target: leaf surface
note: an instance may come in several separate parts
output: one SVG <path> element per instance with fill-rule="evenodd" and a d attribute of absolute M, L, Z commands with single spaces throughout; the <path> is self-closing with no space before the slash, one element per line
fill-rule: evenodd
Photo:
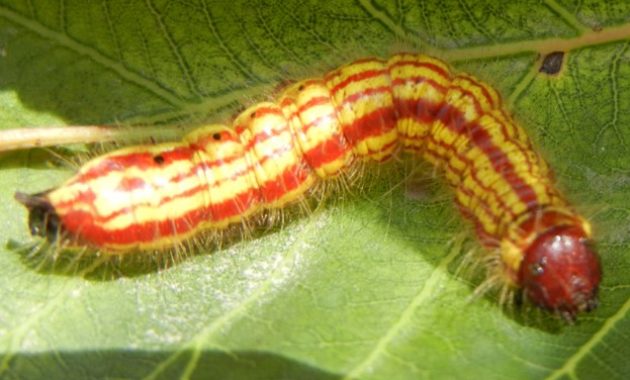
<path fill-rule="evenodd" d="M 450 61 L 456 69 L 472 73 L 499 88 L 515 118 L 525 126 L 554 169 L 560 187 L 594 224 L 604 271 L 600 308 L 570 326 L 543 313 L 504 310 L 493 296 L 467 301 L 480 281 L 458 272 L 465 240 L 474 236 L 453 205 L 450 192 L 438 179 L 411 191 L 404 168 L 394 162 L 381 168 L 376 185 L 332 201 L 308 217 L 295 219 L 272 231 L 211 252 L 201 252 L 173 267 L 104 280 L 37 270 L 11 244 L 29 242 L 25 210 L 12 199 L 16 190 L 32 193 L 53 187 L 73 172 L 54 164 L 53 156 L 37 150 L 0 155 L 0 342 L 0 376 L 8 378 L 176 378 L 375 378 L 550 378 L 624 378 L 630 371 L 630 279 L 630 197 L 630 115 L 623 111 L 630 108 L 630 6 L 623 2 L 570 1 L 520 2 L 504 6 L 492 1 L 358 2 L 272 1 L 164 1 L 42 2 L 1 0 L 0 9 L 0 128 L 98 123 L 192 125 L 207 121 L 227 121 L 245 105 L 275 96 L 278 83 L 322 74 L 335 66 L 368 55 L 386 56 L 400 50 L 427 52 Z M 566 51 L 562 72 L 554 77 L 540 73 L 541 55 L 556 50 Z"/>

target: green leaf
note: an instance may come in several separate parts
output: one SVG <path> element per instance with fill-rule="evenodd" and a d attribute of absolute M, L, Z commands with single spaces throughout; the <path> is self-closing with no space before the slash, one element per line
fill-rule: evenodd
<path fill-rule="evenodd" d="M 205 120 L 227 120 L 244 105 L 274 96 L 274 89 L 281 81 L 320 75 L 339 64 L 367 55 L 385 56 L 400 50 L 422 51 L 440 57 L 498 87 L 515 118 L 526 127 L 555 170 L 559 186 L 594 224 L 604 271 L 600 307 L 570 326 L 542 312 L 504 309 L 493 295 L 468 301 L 480 280 L 458 272 L 463 240 L 474 237 L 469 226 L 459 216 L 450 199 L 452 193 L 438 180 L 410 191 L 404 168 L 394 162 L 383 167 L 377 185 L 331 202 L 306 218 L 295 218 L 274 230 L 211 252 L 200 252 L 175 266 L 104 280 L 37 269 L 14 245 L 29 242 L 25 210 L 13 200 L 14 191 L 36 192 L 55 186 L 73 171 L 54 165 L 55 157 L 37 150 L 0 154 L 0 378 L 160 378 L 277 379 L 340 378 L 624 378 L 630 371 L 630 279 L 630 197 L 630 113 L 630 41 L 630 6 L 623 2 L 592 1 L 470 2 L 461 1 L 395 2 L 369 0 L 328 2 L 302 1 L 162 1 L 43 2 L 2 0 L 0 4 L 0 128 L 98 123 L 193 125 Z M 539 72 L 541 55 L 556 50 L 566 51 L 563 71 L 554 77 Z"/>

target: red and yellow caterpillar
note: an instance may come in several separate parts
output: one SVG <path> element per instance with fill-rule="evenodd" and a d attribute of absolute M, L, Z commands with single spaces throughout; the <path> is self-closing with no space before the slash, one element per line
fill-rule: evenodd
<path fill-rule="evenodd" d="M 327 73 L 323 77 L 304 80 L 284 89 L 276 102 L 257 103 L 237 116 L 231 126 L 213 125 L 195 130 L 179 142 L 133 147 L 116 151 L 90 161 L 62 186 L 34 195 L 16 194 L 16 198 L 30 209 L 30 231 L 53 240 L 62 235 L 65 244 L 91 246 L 103 252 L 118 254 L 141 250 L 167 249 L 205 230 L 222 230 L 265 209 L 279 208 L 301 198 L 319 182 L 340 176 L 358 161 L 385 161 L 400 149 L 417 154 L 444 170 L 448 183 L 454 188 L 456 201 L 464 215 L 473 221 L 482 244 L 500 256 L 501 269 L 510 283 L 521 288 L 537 305 L 569 315 L 595 308 L 601 273 L 597 255 L 590 247 L 591 229 L 588 222 L 574 211 L 555 188 L 546 163 L 532 148 L 526 133 L 505 112 L 498 92 L 469 75 L 453 73 L 443 61 L 425 55 L 399 54 L 387 60 L 372 58 L 360 60 Z"/>

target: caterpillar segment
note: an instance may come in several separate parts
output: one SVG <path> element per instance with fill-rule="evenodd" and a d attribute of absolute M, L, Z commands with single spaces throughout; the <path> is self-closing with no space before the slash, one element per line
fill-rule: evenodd
<path fill-rule="evenodd" d="M 470 75 L 454 73 L 443 61 L 425 55 L 397 54 L 387 60 L 369 58 L 356 61 L 317 78 L 304 80 L 287 87 L 274 102 L 257 103 L 237 116 L 230 126 L 212 125 L 191 132 L 180 142 L 126 148 L 101 156 L 85 164 L 76 175 L 60 186 L 36 195 L 15 194 L 17 199 L 29 208 L 31 233 L 56 239 L 59 229 L 67 244 L 87 245 L 110 254 L 125 254 L 140 250 L 165 250 L 205 230 L 220 231 L 266 209 L 280 208 L 303 197 L 315 185 L 345 174 L 357 161 L 385 161 L 400 150 L 418 155 L 443 170 L 462 214 L 473 222 L 482 245 L 500 258 L 500 270 L 511 285 L 522 288 L 536 305 L 571 316 L 595 308 L 601 273 L 598 257 L 590 245 L 591 229 L 587 221 L 575 212 L 554 186 L 548 166 L 533 148 L 523 129 L 514 123 L 503 107 L 499 93 Z"/>

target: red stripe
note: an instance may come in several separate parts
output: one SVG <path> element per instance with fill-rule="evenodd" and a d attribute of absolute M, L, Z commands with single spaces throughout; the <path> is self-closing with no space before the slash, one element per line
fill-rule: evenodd
<path fill-rule="evenodd" d="M 390 142 L 384 145 L 384 146 L 377 150 L 369 150 L 369 155 L 374 155 L 380 153 L 384 153 L 391 150 L 397 145 L 398 145 L 399 141 L 398 139 L 395 139 Z M 390 153 L 377 160 L 377 162 L 383 162 L 387 160 L 392 157 L 393 153 L 393 151 L 390 152 Z"/>
<path fill-rule="evenodd" d="M 338 127 L 331 130 L 334 122 L 339 122 L 336 110 L 332 108 L 331 112 L 321 115 L 307 124 L 302 124 L 301 114 L 308 111 L 312 107 L 329 104 L 334 107 L 331 96 L 318 96 L 310 99 L 291 114 L 290 118 L 297 117 L 300 121 L 300 130 L 295 132 L 305 136 L 311 128 L 315 127 L 324 129 L 331 134 L 326 140 L 321 142 L 316 146 L 302 153 L 303 158 L 308 165 L 313 169 L 319 169 L 324 165 L 339 159 L 348 151 L 348 144 L 345 140 Z"/>
<path fill-rule="evenodd" d="M 284 170 L 282 174 L 273 179 L 262 184 L 260 190 L 265 202 L 270 203 L 275 201 L 281 198 L 289 192 L 293 191 L 306 181 L 310 176 L 310 170 L 299 162 L 298 163 Z"/>
<path fill-rule="evenodd" d="M 391 94 L 391 86 L 379 86 L 381 87 L 366 88 L 368 89 L 353 94 L 344 98 L 342 104 L 337 106 L 338 111 L 346 105 L 352 105 L 360 99 L 371 97 L 375 97 L 375 95 L 384 94 Z M 368 99 L 372 101 L 374 99 Z"/>
<path fill-rule="evenodd" d="M 56 203 L 58 204 L 53 204 L 55 210 L 58 210 L 72 207 L 72 206 L 78 202 L 86 204 L 92 207 L 96 199 L 96 195 L 94 193 L 92 188 L 88 187 L 85 191 L 83 191 L 78 194 L 73 198 L 67 201 Z"/>
<path fill-rule="evenodd" d="M 480 82 L 476 80 L 476 78 L 469 76 L 465 75 L 467 76 L 457 76 L 460 78 L 468 81 L 477 87 L 481 90 L 482 94 L 486 99 L 487 103 L 491 104 L 493 108 L 493 109 L 498 107 L 499 105 L 500 107 L 500 98 L 498 99 L 499 103 L 495 105 L 495 101 L 493 98 L 487 90 L 487 88 L 480 83 Z"/>
<path fill-rule="evenodd" d="M 253 149 L 255 145 L 266 141 L 273 137 L 277 137 L 288 131 L 290 134 L 291 132 L 289 128 L 288 120 L 283 117 L 284 120 L 281 125 L 275 125 L 273 129 L 265 128 L 263 131 L 252 136 L 252 138 L 243 146 L 245 151 L 249 151 Z"/>
<path fill-rule="evenodd" d="M 361 59 L 357 60 L 346 66 L 342 66 L 342 67 L 335 70 L 331 71 L 324 75 L 324 82 L 329 82 L 332 78 L 340 76 L 342 71 L 350 66 L 359 64 L 372 63 L 379 63 L 385 66 L 385 62 L 380 59 L 372 57 L 368 57 Z"/>
<path fill-rule="evenodd" d="M 582 229 L 582 222 L 575 216 L 547 209 L 545 205 L 536 205 L 538 206 L 528 209 L 520 215 L 528 214 L 531 216 L 519 225 L 519 234 L 522 236 L 530 236 L 535 232 L 539 236 L 548 229 L 554 227 L 568 225 L 575 225 Z M 523 250 L 528 247 L 521 247 Z"/>
<path fill-rule="evenodd" d="M 102 246 L 115 243 L 128 244 L 151 241 L 158 237 L 171 236 L 188 232 L 205 220 L 220 221 L 243 213 L 261 202 L 260 195 L 267 202 L 275 201 L 297 188 L 309 178 L 310 172 L 302 163 L 298 162 L 284 170 L 281 175 L 261 185 L 260 189 L 251 188 L 219 204 L 191 211 L 182 217 L 172 220 L 135 224 L 121 230 L 106 230 L 93 224 L 95 219 L 105 220 L 112 217 L 99 218 L 80 211 L 72 211 L 62 217 L 64 227 L 71 233 L 84 238 L 91 244 Z M 461 112 L 453 106 L 426 102 L 422 100 L 401 100 L 394 97 L 394 107 L 381 107 L 343 127 L 343 135 L 353 147 L 370 137 L 382 135 L 395 128 L 397 118 L 412 118 L 424 123 L 429 123 L 439 119 L 452 131 L 466 137 L 487 156 L 494 170 L 506 181 L 521 200 L 530 208 L 538 206 L 538 195 L 518 174 L 502 147 L 494 145 L 490 134 L 478 124 L 478 120 L 468 123 Z M 178 160 L 192 160 L 197 147 L 189 146 L 158 153 L 139 152 L 121 156 L 109 157 L 74 181 L 87 182 L 113 171 L 124 171 L 133 166 L 143 170 L 169 165 Z M 312 168 L 318 168 L 343 156 L 349 150 L 341 135 L 335 135 L 303 154 L 304 161 Z M 398 62 L 383 70 L 368 70 L 349 76 L 330 90 L 334 94 L 352 83 L 385 74 L 396 66 L 411 65 L 417 67 L 426 67 L 447 78 L 451 77 L 449 72 L 433 64 L 411 60 Z M 475 168 L 471 162 L 457 152 L 453 146 L 435 140 L 431 134 L 430 139 L 440 146 L 451 152 L 451 157 L 441 155 L 433 151 L 429 151 L 461 176 L 462 172 L 451 166 L 452 156 L 465 161 L 471 176 L 480 188 L 490 192 L 506 212 L 511 212 L 494 190 L 487 188 L 478 180 Z M 249 153 L 257 144 L 279 135 L 288 129 L 288 123 L 284 122 L 273 129 L 256 134 L 244 147 Z M 197 169 L 223 165 L 243 156 L 231 156 L 208 163 L 201 162 L 186 173 L 175 176 L 172 182 L 178 182 L 196 174 Z M 383 86 L 364 90 L 345 98 L 342 104 L 352 104 L 361 97 L 390 92 L 393 87 Z M 123 178 L 119 185 L 120 191 L 131 191 L 148 185 L 142 177 Z M 425 81 L 442 93 L 447 89 L 427 78 L 418 77 L 394 80 L 392 86 L 403 85 Z M 311 98 L 290 116 L 297 116 L 314 106 L 331 102 L 328 96 Z M 182 197 L 186 197 L 201 191 L 209 191 L 210 185 L 201 185 L 176 195 L 162 198 L 160 204 Z M 256 119 L 272 114 L 282 116 L 282 110 L 276 107 L 262 107 L 255 110 Z M 80 201 L 92 205 L 94 194 L 87 190 L 65 205 Z M 303 127 L 303 131 L 314 126 L 328 126 L 326 119 L 332 115 L 325 115 Z M 463 94 L 470 97 L 475 108 L 481 114 L 478 98 L 468 91 L 458 87 Z M 461 191 L 475 199 L 484 210 L 488 210 L 488 204 L 465 188 Z M 468 77 L 460 77 L 477 85 L 490 104 L 492 100 L 487 89 Z M 398 143 L 396 139 L 372 153 L 385 152 Z M 258 158 L 257 165 L 274 158 L 277 154 L 269 154 Z M 163 157 L 163 163 L 157 164 L 153 157 L 158 154 Z M 293 148 L 284 146 L 274 152 L 285 152 Z M 242 131 L 248 126 L 238 125 L 235 130 Z M 525 151 L 527 163 L 531 172 L 532 165 Z M 504 125 L 500 123 L 503 134 L 507 133 Z M 383 62 L 375 59 L 367 59 L 362 61 Z M 238 175 L 252 170 L 249 166 Z M 497 225 L 496 215 L 489 213 Z M 482 224 L 476 220 L 478 230 Z M 330 73 L 331 78 L 340 72 Z"/>
<path fill-rule="evenodd" d="M 467 167 L 470 168 L 470 176 L 477 184 L 481 188 L 490 193 L 495 195 L 496 200 L 503 210 L 514 217 L 516 216 L 494 190 L 483 185 L 478 178 L 475 170 L 470 161 L 465 156 L 458 154 L 455 150 L 453 145 L 449 145 L 435 141 L 433 134 L 427 137 L 435 144 L 440 146 L 450 152 L 450 159 L 431 150 L 431 154 L 445 163 L 454 173 L 459 175 L 463 179 L 464 172 L 451 165 L 452 159 L 456 157 L 465 162 Z M 539 205 L 538 200 L 538 196 L 530 186 L 521 181 L 521 183 L 512 188 L 519 198 L 525 203 L 527 208 L 535 207 Z M 509 183 L 521 180 L 520 179 L 517 172 L 505 167 L 502 177 Z M 526 150 L 519 146 L 519 150 L 523 153 L 526 158 L 527 172 L 531 172 L 532 164 L 526 154 Z M 553 196 L 554 191 L 546 180 L 541 184 L 544 186 L 546 194 Z M 500 168 L 506 156 L 501 157 L 494 155 L 489 155 L 489 160 L 498 160 Z M 503 135 L 507 138 L 508 134 L 505 124 L 499 123 Z M 479 124 L 475 124 L 469 128 L 479 128 Z M 472 196 L 472 192 L 467 194 Z M 500 151 L 501 155 L 504 152 Z"/>
<path fill-rule="evenodd" d="M 360 118 L 355 119 L 353 123 L 350 125 L 342 127 L 342 132 L 351 145 L 355 146 L 360 142 L 370 137 L 377 136 L 384 134 L 396 127 L 396 115 L 393 107 L 384 107 L 375 110 L 372 112 Z"/>
<path fill-rule="evenodd" d="M 201 191 L 209 191 L 209 186 L 204 184 L 204 185 L 197 186 L 172 196 L 168 196 L 161 198 L 159 204 L 155 206 L 157 207 L 163 206 L 166 203 L 174 200 L 192 196 Z M 131 213 L 129 214 L 133 214 L 138 207 L 143 205 L 135 203 L 129 207 L 123 208 L 107 215 L 106 216 L 94 215 L 94 221 L 101 225 L 110 221 L 121 215 Z"/>
<path fill-rule="evenodd" d="M 131 178 L 123 177 L 119 183 L 116 189 L 117 191 L 126 192 L 131 192 L 143 188 L 147 186 L 147 184 L 144 178 L 136 177 Z M 149 186 L 153 186 L 151 183 Z"/>
<path fill-rule="evenodd" d="M 234 198 L 207 208 L 193 210 L 177 219 L 131 225 L 125 228 L 112 230 L 97 226 L 94 222 L 93 215 L 82 211 L 75 211 L 63 216 L 62 221 L 65 229 L 74 236 L 80 237 L 81 241 L 95 246 L 106 247 L 115 244 L 131 245 L 149 242 L 161 237 L 172 236 L 186 233 L 197 227 L 201 222 L 210 220 L 219 221 L 243 213 L 255 205 L 255 197 L 251 189 Z"/>
<path fill-rule="evenodd" d="M 490 233 L 485 230 L 483 224 L 480 219 L 475 216 L 470 209 L 460 203 L 459 199 L 455 198 L 455 201 L 460 211 L 465 218 L 472 221 L 475 226 L 475 231 L 481 244 L 488 249 L 498 247 L 500 242 L 499 238 L 490 234 Z M 479 204 L 485 210 L 487 215 L 490 218 L 493 225 L 498 226 L 499 222 L 495 215 L 491 211 L 486 203 L 480 201 Z M 470 196 L 471 194 L 467 191 L 462 191 L 465 193 Z"/>
<path fill-rule="evenodd" d="M 162 206 L 168 202 L 179 199 L 192 196 L 201 191 L 207 191 L 211 193 L 213 189 L 221 185 L 226 180 L 216 180 L 210 184 L 206 182 L 178 194 L 162 197 L 156 207 Z M 95 215 L 95 220 L 102 224 L 107 222 L 122 214 L 135 212 L 132 210 L 143 204 L 135 204 L 128 208 L 124 208 L 105 216 L 101 216 Z M 227 180 L 233 180 L 252 171 L 252 167 L 249 165 L 243 169 L 233 173 Z M 156 184 L 150 184 L 150 186 L 155 188 Z M 261 202 L 259 198 L 256 203 Z M 260 198 L 260 196 L 256 197 Z"/>
<path fill-rule="evenodd" d="M 336 85 L 330 89 L 331 94 L 335 94 L 353 82 L 357 82 L 361 81 L 386 74 L 386 69 L 382 69 L 380 70 L 368 70 L 355 74 L 349 76 Z M 331 80 L 327 78 L 327 83 Z"/>
<path fill-rule="evenodd" d="M 250 114 L 254 116 L 247 115 L 249 116 L 253 119 L 254 118 L 260 118 L 264 117 L 268 115 L 276 115 L 283 116 L 281 109 L 277 106 L 263 106 L 261 107 L 255 108 Z"/>
<path fill-rule="evenodd" d="M 127 228 L 112 230 L 103 228 L 96 225 L 94 215 L 81 211 L 72 211 L 62 217 L 64 228 L 74 236 L 79 236 L 88 243 L 98 246 L 105 246 L 113 244 L 121 244 L 130 245 L 148 242 L 160 237 L 173 236 L 191 231 L 202 222 L 211 220 L 217 222 L 244 213 L 259 202 L 256 195 L 258 189 L 249 189 L 235 197 L 218 204 L 213 204 L 208 207 L 190 211 L 177 219 L 129 225 Z M 309 176 L 309 172 L 303 165 L 297 164 L 284 171 L 281 176 L 264 184 L 260 190 L 267 202 L 276 201 L 289 192 L 299 187 Z M 198 189 L 192 189 L 188 192 L 200 191 Z"/>
<path fill-rule="evenodd" d="M 195 150 L 188 146 L 184 146 L 169 150 L 158 152 L 147 152 L 149 151 L 136 152 L 123 155 L 117 155 L 109 156 L 100 160 L 98 164 L 87 171 L 78 175 L 70 184 L 81 182 L 87 182 L 100 177 L 110 172 L 117 171 L 124 171 L 130 168 L 136 168 L 143 170 L 173 163 L 179 161 L 190 161 L 195 154 Z M 163 158 L 163 164 L 157 164 L 154 158 L 159 155 Z"/>
<path fill-rule="evenodd" d="M 261 202 L 258 201 L 259 193 L 259 189 L 251 188 L 241 193 L 236 195 L 232 198 L 218 204 L 211 204 L 208 208 L 212 216 L 212 220 L 216 222 L 224 220 L 244 213 L 252 207 Z"/>
<path fill-rule="evenodd" d="M 339 159 L 349 150 L 345 142 L 340 135 L 334 134 L 333 136 L 307 151 L 303 153 L 305 159 L 311 168 L 318 169 L 324 165 Z"/>
<path fill-rule="evenodd" d="M 335 121 L 339 122 L 337 114 L 334 110 L 333 112 L 323 115 L 317 118 L 308 124 L 302 126 L 302 134 L 304 135 L 313 127 L 321 128 L 326 129 L 331 127 L 330 119 L 337 120 Z M 334 133 L 339 132 L 339 125 L 332 131 Z"/>
<path fill-rule="evenodd" d="M 526 172 L 531 173 L 533 169 L 534 164 L 531 162 L 529 154 L 526 153 L 531 150 L 531 144 L 529 140 L 528 140 L 526 145 L 521 146 L 521 142 L 517 140 L 515 144 L 517 146 L 518 150 L 523 156 L 525 160 Z M 506 120 L 506 123 L 503 123 L 499 120 L 493 116 L 492 116 L 498 123 L 500 125 L 500 129 L 503 136 L 506 141 L 512 141 L 516 140 L 511 136 L 509 129 L 508 131 L 509 120 Z M 545 182 L 545 189 L 549 194 L 549 184 Z"/>
<path fill-rule="evenodd" d="M 479 179 L 475 170 L 471 169 L 469 173 L 471 178 L 485 193 L 494 195 L 493 197 L 499 206 L 507 213 L 514 216 L 514 214 L 493 188 L 485 186 Z M 460 175 L 460 181 L 462 181 L 465 173 L 452 166 L 450 161 L 436 151 L 431 150 L 427 147 L 424 147 L 421 153 L 427 153 L 446 164 L 454 173 Z M 489 210 L 489 201 L 484 200 L 479 196 L 471 192 L 467 188 L 461 187 L 458 189 L 472 198 L 475 198 L 479 203 L 483 205 L 486 210 Z M 430 139 L 433 143 L 453 152 L 452 147 L 440 142 Z M 456 155 L 465 163 L 468 168 L 472 167 L 471 161 L 460 155 Z M 490 215 L 494 215 L 491 211 Z"/>
<path fill-rule="evenodd" d="M 446 87 L 438 83 L 431 79 L 420 76 L 415 77 L 407 78 L 397 78 L 392 81 L 392 92 L 395 93 L 396 91 L 396 87 L 403 87 L 411 84 L 416 85 L 420 83 L 424 83 L 428 84 L 442 94 L 444 94 L 448 91 L 449 87 Z"/>
<path fill-rule="evenodd" d="M 483 151 L 488 158 L 495 171 L 509 184 L 520 199 L 527 205 L 534 204 L 537 200 L 536 192 L 517 175 L 514 167 L 505 153 L 499 147 L 495 146 L 491 139 L 491 135 L 482 127 L 478 124 L 478 120 L 467 124 L 463 120 L 463 114 L 453 106 L 445 105 L 445 112 L 440 112 L 438 116 L 447 128 L 458 134 L 464 134 L 468 135 L 471 143 Z"/>
<path fill-rule="evenodd" d="M 436 116 L 442 108 L 443 103 L 438 103 L 408 99 L 402 99 L 394 98 L 394 105 L 397 111 L 398 119 L 411 118 L 418 122 L 426 124 L 431 123 L 435 120 Z"/>
<path fill-rule="evenodd" d="M 502 198 L 494 189 L 483 184 L 477 175 L 477 172 L 472 162 L 465 156 L 457 153 L 453 145 L 449 145 L 435 140 L 433 135 L 429 135 L 428 138 L 435 144 L 450 152 L 450 157 L 457 157 L 465 163 L 466 168 L 470 169 L 468 173 L 474 182 L 485 192 L 493 195 L 496 201 L 504 211 L 512 215 L 515 215 L 513 213 Z M 427 150 L 431 152 L 436 157 L 440 159 L 456 174 L 460 175 L 460 181 L 463 181 L 466 173 L 466 169 L 462 171 L 452 165 L 452 160 L 447 156 L 443 156 L 435 151 L 431 151 L 427 146 Z M 484 203 L 481 198 L 473 193 L 467 193 L 472 197 L 477 198 L 480 202 Z"/>
<path fill-rule="evenodd" d="M 84 173 L 80 173 L 67 185 L 78 183 L 85 183 L 101 177 L 111 172 L 121 171 L 123 172 L 131 168 L 136 168 L 140 170 L 145 170 L 165 167 L 179 161 L 190 161 L 204 149 L 196 144 L 191 144 L 187 146 L 168 151 L 151 152 L 147 151 L 136 152 L 124 155 L 118 155 L 110 156 L 101 159 L 97 166 Z M 195 173 L 199 167 L 213 167 L 222 165 L 233 161 L 243 156 L 234 155 L 225 157 L 212 161 L 205 161 L 194 167 L 182 178 L 186 178 Z M 155 159 L 158 155 L 162 158 L 161 162 L 157 163 Z M 169 180 L 172 181 L 182 176 L 181 174 L 174 178 Z M 231 141 L 239 143 L 236 139 Z M 225 134 L 231 136 L 231 134 Z"/>
<path fill-rule="evenodd" d="M 290 105 L 295 105 L 300 94 L 296 95 L 287 96 L 283 97 L 280 106 L 282 109 Z M 306 90 L 310 87 L 316 85 L 322 88 L 327 90 L 325 84 L 320 80 L 313 80 L 302 83 L 302 89 L 298 90 L 301 92 Z M 329 100 L 331 96 L 318 96 L 309 99 L 307 103 L 301 105 L 297 112 L 291 115 L 302 112 L 304 107 L 308 108 L 313 101 L 314 100 L 324 99 Z"/>
<path fill-rule="evenodd" d="M 470 121 L 466 120 L 464 113 L 457 108 L 446 102 L 444 106 L 436 116 L 436 118 L 442 120 L 448 128 L 458 133 L 462 133 L 462 129 L 466 128 L 471 129 L 475 128 L 477 119 Z M 475 109 L 476 115 L 484 115 L 485 113 L 477 99 L 473 93 L 460 87 L 456 87 L 462 92 L 462 97 L 467 96 L 472 100 L 472 105 Z"/>
<path fill-rule="evenodd" d="M 459 154 L 455 150 L 454 146 L 446 144 L 442 142 L 438 142 L 430 132 L 425 138 L 449 152 L 450 157 L 457 157 L 465 163 L 466 167 L 471 168 L 470 175 L 473 181 L 483 190 L 493 195 L 498 204 L 508 213 L 513 214 L 504 202 L 493 189 L 486 187 L 478 178 L 476 173 L 472 168 L 472 162 L 464 156 Z M 436 114 L 440 113 L 446 117 L 454 116 L 450 111 L 439 112 L 442 108 L 447 106 L 443 104 L 430 103 L 420 100 L 415 101 L 411 100 L 401 101 L 408 110 L 414 108 L 414 102 L 417 104 L 415 107 L 429 112 L 421 113 L 414 119 L 424 122 L 434 122 Z M 429 150 L 425 140 L 423 147 L 408 147 L 405 149 L 416 151 L 420 153 L 428 152 L 437 159 L 443 162 L 448 166 L 450 170 L 459 175 L 462 180 L 465 173 L 452 165 L 448 156 L 444 156 L 435 151 Z M 488 211 L 489 205 L 479 197 L 466 190 L 464 193 L 477 199 L 484 207 Z M 414 115 L 406 115 L 409 117 Z"/>
<path fill-rule="evenodd" d="M 195 154 L 195 150 L 189 148 L 170 151 L 155 153 L 145 152 L 138 152 L 127 155 L 106 157 L 98 166 L 93 168 L 89 171 L 76 177 L 72 183 L 86 183 L 106 175 L 114 171 L 125 171 L 133 167 L 142 170 L 155 169 L 159 169 L 180 160 L 190 160 Z M 192 167 L 188 172 L 179 174 L 168 181 L 174 183 L 182 181 L 195 175 L 199 169 L 209 169 L 230 163 L 244 156 L 234 155 L 212 161 L 203 161 Z M 246 146 L 246 150 L 251 150 L 256 143 L 260 143 L 285 132 L 286 129 L 276 129 L 269 133 L 256 134 Z M 120 184 L 122 188 L 130 191 L 136 188 L 146 185 L 142 177 L 123 178 L 125 182 Z M 75 198 L 69 201 L 58 204 L 57 207 L 67 207 L 81 199 Z M 156 163 L 154 158 L 157 154 L 164 159 L 160 164 Z M 281 151 L 285 151 L 287 147 L 282 147 Z M 274 110 L 271 107 L 267 110 Z M 186 152 L 187 156 L 181 153 Z"/>
<path fill-rule="evenodd" d="M 175 177 L 166 179 L 171 183 L 177 183 L 198 174 L 196 173 L 200 170 L 206 169 L 205 170 L 224 165 L 243 157 L 242 155 L 240 156 L 230 156 L 225 158 L 212 161 L 206 161 L 200 162 L 195 166 L 191 167 L 189 171 L 184 173 L 178 173 Z M 77 176 L 71 183 L 86 183 L 91 180 L 95 180 L 101 176 L 104 176 L 115 170 L 123 172 L 129 169 L 128 167 L 119 167 L 119 161 L 115 160 L 111 162 L 109 157 L 103 160 L 102 166 L 111 166 L 109 170 L 102 172 L 100 176 L 96 176 L 96 171 Z M 55 207 L 60 208 L 65 208 L 78 201 L 84 201 L 83 199 L 76 197 L 68 201 L 58 203 Z M 166 159 L 164 163 L 160 164 L 153 162 L 153 167 L 145 167 L 144 170 L 153 169 L 159 169 L 173 163 L 172 162 L 166 163 Z M 143 177 L 130 177 L 123 179 L 129 182 L 142 181 Z M 147 155 L 151 157 L 151 161 L 153 161 L 152 155 Z M 89 201 L 93 202 L 95 198 Z"/>
<path fill-rule="evenodd" d="M 313 107 L 322 105 L 327 104 L 331 104 L 332 106 L 332 100 L 330 96 L 317 96 L 319 97 L 314 97 L 309 99 L 306 103 L 302 104 L 291 116 L 302 114 L 304 112 Z"/>
<path fill-rule="evenodd" d="M 221 185 L 224 181 L 217 180 L 211 183 L 205 183 L 178 194 L 161 198 L 158 206 L 161 206 L 170 201 L 191 196 L 201 191 L 207 191 L 212 192 L 214 188 Z M 68 207 L 79 201 L 92 205 L 95 199 L 94 194 L 90 191 L 80 193 L 80 195 L 69 201 L 55 205 L 57 209 L 64 207 Z M 128 208 L 124 208 L 104 216 L 94 215 L 94 220 L 99 223 L 105 223 L 125 213 L 132 213 L 134 208 L 140 204 L 130 204 Z M 273 151 L 271 155 L 264 157 L 257 163 L 261 165 L 268 160 L 286 151 L 288 149 L 284 146 Z M 234 173 L 230 178 L 231 180 L 251 172 L 253 166 L 249 165 L 247 167 Z M 142 178 L 125 178 L 121 181 L 128 182 L 140 182 L 145 186 L 147 185 Z M 299 173 L 298 179 L 304 177 L 302 183 L 310 173 L 306 173 Z M 188 177 L 182 175 L 174 178 L 183 180 Z M 156 184 L 150 182 L 149 186 L 155 188 Z M 171 180 L 171 183 L 176 182 Z M 127 189 L 130 191 L 134 189 Z"/>
<path fill-rule="evenodd" d="M 424 61 L 412 60 L 403 60 L 405 61 L 400 61 L 390 65 L 389 68 L 391 74 L 392 69 L 397 67 L 404 66 L 411 66 L 419 68 L 427 68 L 445 78 L 446 79 L 450 79 L 450 72 L 446 70 L 439 66 L 429 62 Z M 396 78 L 405 81 L 409 79 Z M 420 76 L 417 78 L 425 78 Z"/>

